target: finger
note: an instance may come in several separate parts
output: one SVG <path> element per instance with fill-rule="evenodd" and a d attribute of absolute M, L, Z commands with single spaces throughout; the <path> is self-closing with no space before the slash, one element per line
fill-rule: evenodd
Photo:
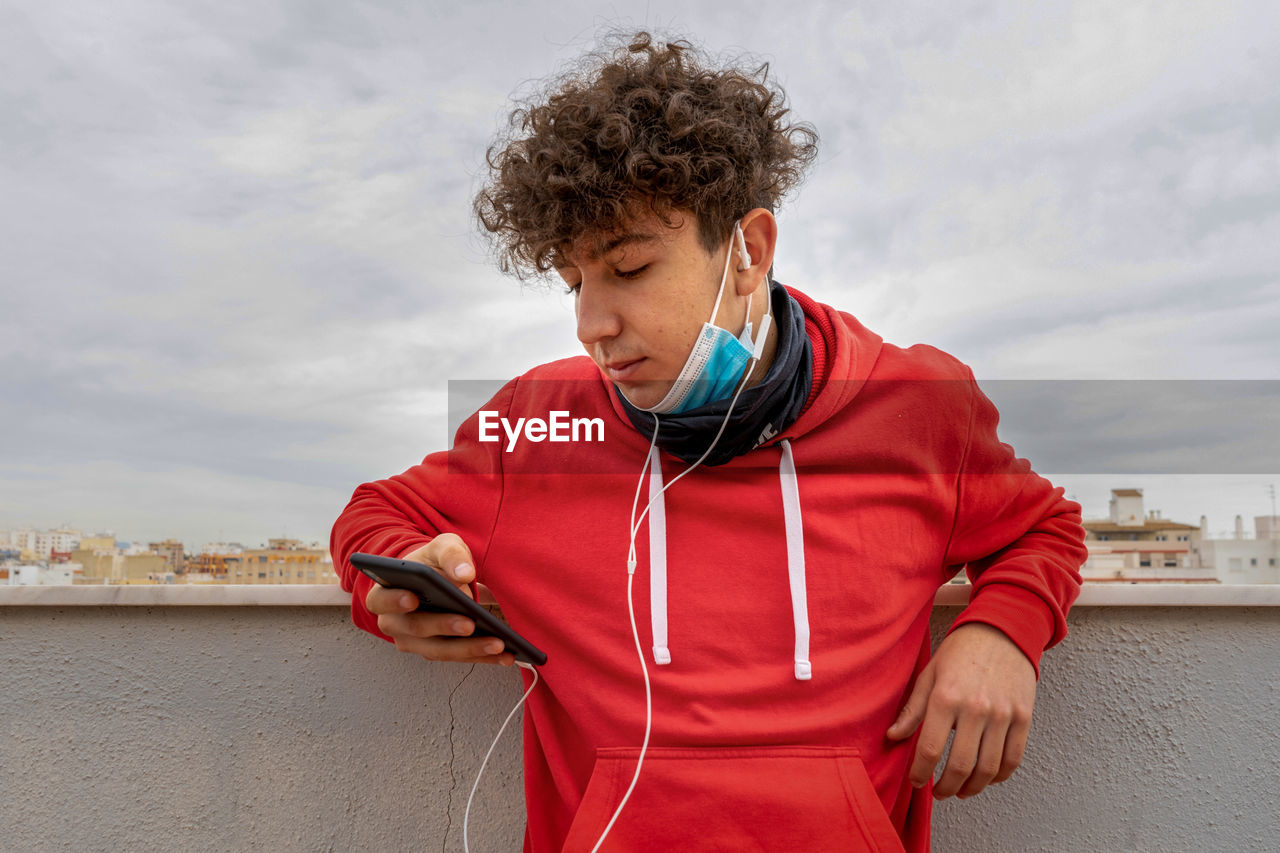
<path fill-rule="evenodd" d="M 949 733 L 956 723 L 955 713 L 939 702 L 931 702 L 925 714 L 908 777 L 913 786 L 920 788 L 931 780 L 943 753 Z"/>
<path fill-rule="evenodd" d="M 415 610 L 419 605 L 419 601 L 415 595 L 403 589 L 392 589 L 375 584 L 366 596 L 365 605 L 370 612 L 376 614 L 386 614 L 405 613 Z"/>
<path fill-rule="evenodd" d="M 503 653 L 499 655 L 493 655 L 475 659 L 469 662 L 475 663 L 499 665 L 508 667 L 514 665 L 515 661 L 514 655 L 510 653 Z"/>
<path fill-rule="evenodd" d="M 399 636 L 394 638 L 397 649 L 403 652 L 417 654 L 429 660 L 456 662 L 499 662 L 504 650 L 504 645 L 501 640 L 492 637 L 472 638 L 456 638 Z"/>
<path fill-rule="evenodd" d="M 428 546 L 427 553 L 431 565 L 438 568 L 447 578 L 459 585 L 468 584 L 475 579 L 472 554 L 458 534 L 446 533 L 437 536 Z"/>
<path fill-rule="evenodd" d="M 472 657 L 459 657 L 455 660 L 442 660 L 435 658 L 428 658 L 424 657 L 424 659 L 432 663 L 444 663 L 485 664 L 507 666 L 513 666 L 515 662 L 514 654 L 507 652 L 496 655 L 487 655 Z"/>
<path fill-rule="evenodd" d="M 955 732 L 943 773 L 935 783 L 933 789 L 934 798 L 940 800 L 954 795 L 972 774 L 977 761 L 983 730 L 982 717 L 974 715 L 962 714 L 955 724 Z"/>
<path fill-rule="evenodd" d="M 920 724 L 924 717 L 928 697 L 932 689 L 934 678 L 932 667 L 927 666 L 920 674 L 907 701 L 903 706 L 897 718 L 885 734 L 892 740 L 901 740 L 910 736 Z"/>
<path fill-rule="evenodd" d="M 385 614 L 379 617 L 378 624 L 379 630 L 393 638 L 400 636 L 425 638 L 436 637 L 454 637 L 469 636 L 475 631 L 475 624 L 473 620 L 450 613 L 439 613 L 415 612 Z"/>
<path fill-rule="evenodd" d="M 1015 711 L 1005 739 L 1000 768 L 993 779 L 994 783 L 1004 782 L 1011 777 L 1020 764 L 1023 757 L 1030 729 L 1030 714 L 1023 714 Z"/>
<path fill-rule="evenodd" d="M 973 771 L 957 792 L 957 798 L 964 799 L 976 795 L 993 781 L 1002 768 L 1007 735 L 1009 728 L 1009 715 L 995 712 L 987 721 L 986 726 L 981 736 L 981 743 Z"/>

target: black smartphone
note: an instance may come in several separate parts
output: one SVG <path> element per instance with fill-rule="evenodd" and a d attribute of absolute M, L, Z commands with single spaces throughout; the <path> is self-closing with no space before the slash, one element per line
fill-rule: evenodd
<path fill-rule="evenodd" d="M 455 613 L 473 620 L 476 626 L 473 636 L 494 636 L 504 641 L 506 651 L 513 652 L 515 660 L 541 666 L 546 662 L 546 655 L 507 625 L 467 596 L 435 570 L 419 562 L 385 557 L 358 552 L 351 555 L 350 560 L 353 566 L 384 587 L 409 590 L 418 597 L 420 604 L 417 610 L 427 612 Z"/>

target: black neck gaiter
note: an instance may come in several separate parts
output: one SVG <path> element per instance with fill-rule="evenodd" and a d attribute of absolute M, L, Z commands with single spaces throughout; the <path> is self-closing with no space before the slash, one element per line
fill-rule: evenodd
<path fill-rule="evenodd" d="M 772 281 L 770 288 L 773 316 L 778 335 L 776 357 L 759 385 L 742 390 L 722 435 L 703 464 L 709 466 L 721 465 L 763 444 L 792 424 L 799 415 L 810 392 L 813 373 L 812 345 L 805 330 L 803 310 L 782 285 Z M 618 395 L 633 426 L 646 437 L 652 437 L 656 417 L 660 423 L 656 446 L 688 463 L 696 462 L 711 443 L 725 418 L 732 397 L 717 401 L 681 413 L 656 415 L 636 408 L 622 395 Z"/>

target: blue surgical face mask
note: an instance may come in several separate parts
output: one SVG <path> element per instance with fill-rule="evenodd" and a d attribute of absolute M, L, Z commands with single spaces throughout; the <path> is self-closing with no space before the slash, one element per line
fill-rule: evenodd
<path fill-rule="evenodd" d="M 763 318 L 759 334 L 752 338 L 752 326 L 750 322 L 751 297 L 747 303 L 745 326 L 740 336 L 736 337 L 726 329 L 714 325 L 727 280 L 731 260 L 737 247 L 740 261 L 739 269 L 750 267 L 750 257 L 745 250 L 745 241 L 739 224 L 735 224 L 716 301 L 709 321 L 704 323 L 691 352 L 670 390 L 658 404 L 641 410 L 657 414 L 681 413 L 732 396 L 747 372 L 749 365 L 759 361 L 772 317 L 767 313 Z"/>

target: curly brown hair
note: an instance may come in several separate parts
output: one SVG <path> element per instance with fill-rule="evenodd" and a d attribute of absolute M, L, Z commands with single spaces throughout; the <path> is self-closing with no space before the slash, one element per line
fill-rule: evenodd
<path fill-rule="evenodd" d="M 696 215 L 701 242 L 710 252 L 723 242 L 736 219 L 757 206 L 774 210 L 785 193 L 797 186 L 817 154 L 817 133 L 809 123 L 788 123 L 785 93 L 770 79 L 767 62 L 753 70 L 717 66 L 687 40 L 658 44 L 649 33 L 640 31 L 615 48 L 593 52 L 539 94 L 520 103 L 510 115 L 506 129 L 487 150 L 488 181 L 475 197 L 474 212 L 488 235 L 502 271 L 524 279 L 549 273 L 558 255 L 586 234 L 603 239 L 649 209 L 671 227 L 676 225 L 680 210 Z"/>

